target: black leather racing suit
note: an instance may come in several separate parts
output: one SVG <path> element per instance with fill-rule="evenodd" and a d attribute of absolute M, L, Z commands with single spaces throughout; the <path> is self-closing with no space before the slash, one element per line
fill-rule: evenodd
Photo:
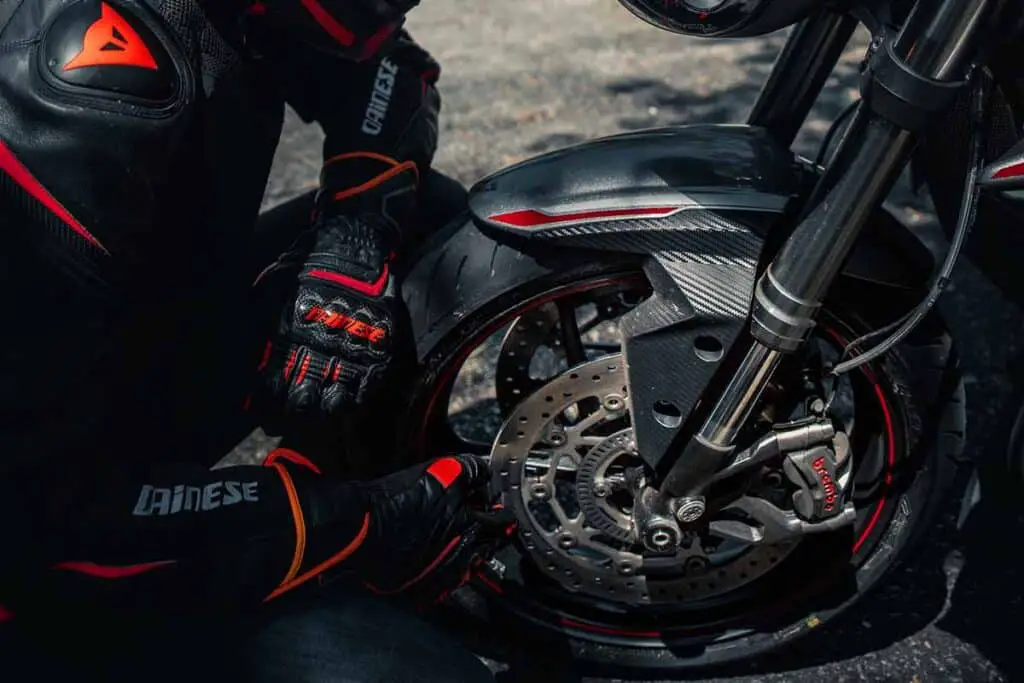
<path fill-rule="evenodd" d="M 272 465 L 208 469 L 231 443 L 219 440 L 221 407 L 242 405 L 261 349 L 252 340 L 251 282 L 274 254 L 253 232 L 287 102 L 326 131 L 325 156 L 344 154 L 354 109 L 344 101 L 362 95 L 346 85 L 356 60 L 401 42 L 386 68 L 422 71 L 422 92 L 434 88 L 426 70 L 437 66 L 399 29 L 402 2 L 342 0 L 270 0 L 249 6 L 222 0 L 201 7 L 195 0 L 5 0 L 0 5 L 0 312 L 0 620 L 72 606 L 118 606 L 146 613 L 265 600 L 313 580 L 348 558 L 390 555 L 402 572 L 435 565 L 416 544 L 429 535 L 449 553 L 473 534 L 448 522 L 459 514 L 451 482 L 481 480 L 472 462 L 447 459 L 438 467 L 377 488 L 330 481 L 294 452 L 282 451 Z M 397 542 L 382 527 L 390 518 Z M 397 573 L 391 586 L 409 582 Z"/>

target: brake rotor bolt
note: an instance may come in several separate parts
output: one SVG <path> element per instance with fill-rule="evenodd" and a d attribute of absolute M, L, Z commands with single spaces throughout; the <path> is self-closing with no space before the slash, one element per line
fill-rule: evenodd
<path fill-rule="evenodd" d="M 686 498 L 680 500 L 677 506 L 676 513 L 677 520 L 684 523 L 691 523 L 696 521 L 704 515 L 706 508 L 705 503 L 703 498 Z"/>
<path fill-rule="evenodd" d="M 603 407 L 610 412 L 618 412 L 622 410 L 624 406 L 624 402 L 621 396 L 614 394 L 609 394 L 604 398 Z"/>
<path fill-rule="evenodd" d="M 536 482 L 530 486 L 530 494 L 532 499 L 539 501 L 545 501 L 551 496 L 547 486 L 544 482 Z"/>
<path fill-rule="evenodd" d="M 629 576 L 634 574 L 635 570 L 634 566 L 628 562 L 623 562 L 618 565 L 618 573 L 625 576 Z"/>
<path fill-rule="evenodd" d="M 558 540 L 558 544 L 562 549 L 567 550 L 572 548 L 576 546 L 576 539 L 572 535 L 568 534 L 563 534 Z"/>
<path fill-rule="evenodd" d="M 560 446 L 566 443 L 566 438 L 564 434 L 558 432 L 552 433 L 549 437 L 549 441 L 552 445 L 556 446 Z"/>
<path fill-rule="evenodd" d="M 593 493 L 595 497 L 600 498 L 604 498 L 608 496 L 610 492 L 608 485 L 602 482 L 596 483 L 593 487 Z"/>

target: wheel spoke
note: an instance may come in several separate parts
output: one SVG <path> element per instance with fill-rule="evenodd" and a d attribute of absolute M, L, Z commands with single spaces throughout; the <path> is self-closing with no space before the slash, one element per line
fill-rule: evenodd
<path fill-rule="evenodd" d="M 581 326 L 578 326 L 580 335 L 584 335 L 592 330 L 602 323 L 606 321 L 601 315 L 596 315 Z"/>
<path fill-rule="evenodd" d="M 580 436 L 588 429 L 600 423 L 606 417 L 606 413 L 602 410 L 598 410 L 574 424 L 567 426 L 566 431 L 571 433 L 571 438 L 575 440 Z"/>
<path fill-rule="evenodd" d="M 563 345 L 565 349 L 568 365 L 572 367 L 586 361 L 586 357 L 576 316 L 576 307 L 566 299 L 560 299 L 557 303 L 559 314 Z"/>

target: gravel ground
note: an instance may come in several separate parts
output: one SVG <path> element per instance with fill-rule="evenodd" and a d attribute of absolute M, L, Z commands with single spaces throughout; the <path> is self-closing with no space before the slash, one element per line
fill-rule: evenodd
<path fill-rule="evenodd" d="M 785 38 L 780 34 L 744 41 L 699 41 L 668 35 L 637 21 L 612 0 L 520 0 L 482 5 L 474 0 L 430 0 L 411 17 L 412 33 L 442 61 L 443 125 L 437 167 L 466 183 L 519 159 L 585 139 L 622 131 L 675 123 L 742 121 Z M 1019 516 L 1001 516 L 963 543 L 952 534 L 953 504 L 914 564 L 899 571 L 861 610 L 795 647 L 716 681 L 1001 681 L 1024 680 L 1024 670 L 1013 650 L 1024 623 L 1020 589 L 1021 569 L 1009 547 L 1024 527 Z M 974 456 L 993 448 L 1008 429 L 1001 411 L 1010 391 L 1004 365 L 1024 337 L 1021 315 L 968 265 L 961 267 L 943 304 L 955 332 L 965 341 L 963 351 L 970 391 L 970 449 Z M 319 132 L 290 116 L 267 196 L 268 206 L 313 186 L 318 168 Z M 828 123 L 855 94 L 856 63 L 861 53 L 854 45 L 835 76 L 797 147 L 807 154 L 826 129 Z M 930 240 L 934 233 L 925 201 L 911 195 L 904 184 L 890 200 Z M 571 681 L 579 677 L 532 671 L 516 675 L 516 679 Z M 256 441 L 248 447 L 252 458 L 266 445 Z"/>

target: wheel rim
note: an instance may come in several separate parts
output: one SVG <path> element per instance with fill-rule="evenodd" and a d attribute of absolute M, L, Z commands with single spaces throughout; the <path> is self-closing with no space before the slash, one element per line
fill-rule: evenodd
<path fill-rule="evenodd" d="M 873 366 L 864 366 L 852 381 L 857 385 L 858 400 L 866 396 L 873 398 L 874 414 L 859 415 L 857 420 L 866 425 L 856 447 L 865 451 L 860 468 L 871 466 L 874 470 L 862 472 L 872 480 L 861 499 L 855 501 L 858 514 L 853 533 L 846 546 L 848 554 L 816 580 L 785 592 L 785 600 L 766 601 L 756 595 L 768 587 L 754 584 L 747 593 L 730 594 L 734 610 L 711 604 L 681 605 L 640 615 L 611 614 L 601 605 L 590 608 L 548 591 L 535 578 L 519 576 L 519 582 L 497 577 L 494 566 L 479 575 L 476 582 L 500 606 L 541 625 L 574 632 L 580 637 L 600 642 L 632 646 L 662 646 L 731 630 L 737 636 L 744 633 L 743 625 L 753 612 L 762 617 L 789 612 L 792 604 L 818 591 L 835 577 L 835 572 L 851 567 L 858 568 L 870 556 L 892 517 L 894 479 L 902 444 L 901 415 L 896 414 L 887 388 L 880 382 Z M 490 337 L 523 314 L 567 297 L 576 297 L 607 287 L 647 287 L 646 280 L 637 272 L 573 283 L 533 298 L 499 314 L 485 324 L 452 354 L 450 362 L 437 370 L 420 423 L 418 443 L 425 444 L 440 431 L 451 431 L 446 412 L 442 421 L 440 407 L 447 407 L 457 374 L 471 354 Z M 832 319 L 822 324 L 826 341 L 841 349 L 852 335 L 844 322 Z M 702 612 L 701 618 L 691 618 Z"/>

